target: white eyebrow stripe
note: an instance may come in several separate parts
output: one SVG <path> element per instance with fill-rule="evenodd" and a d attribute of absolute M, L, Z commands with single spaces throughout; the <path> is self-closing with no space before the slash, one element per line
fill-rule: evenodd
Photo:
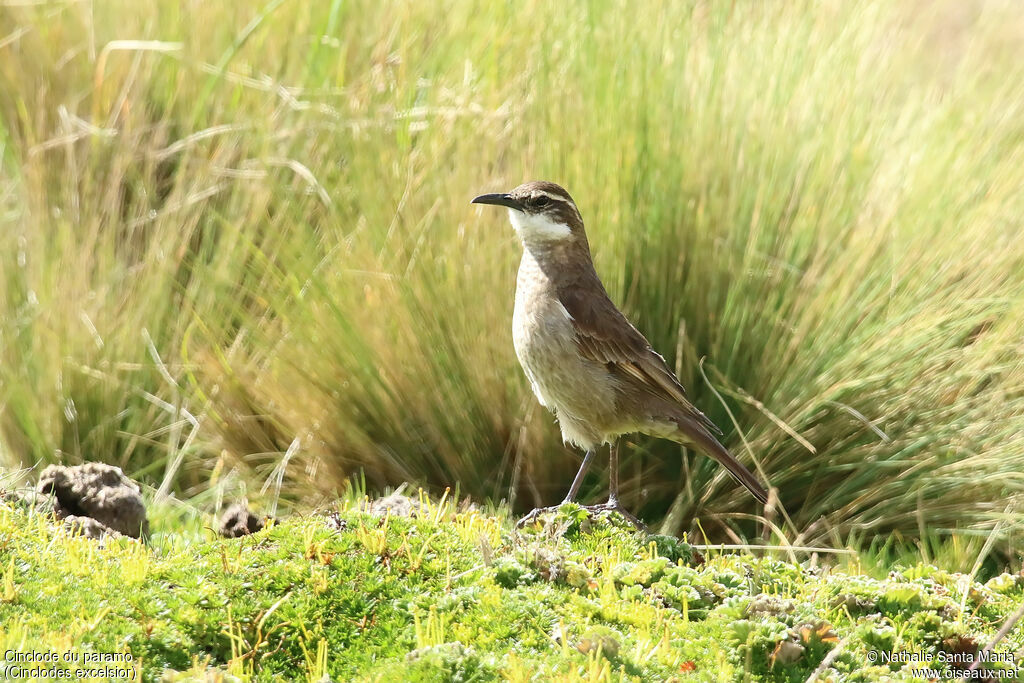
<path fill-rule="evenodd" d="M 554 194 L 543 190 L 534 190 L 531 194 L 535 196 L 541 195 L 547 197 L 552 200 L 566 203 L 571 205 L 575 210 L 576 206 L 572 200 L 567 199 L 563 196 Z"/>

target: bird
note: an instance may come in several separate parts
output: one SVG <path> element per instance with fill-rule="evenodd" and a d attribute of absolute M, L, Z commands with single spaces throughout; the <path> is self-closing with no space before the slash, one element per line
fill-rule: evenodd
<path fill-rule="evenodd" d="M 538 402 L 556 416 L 564 443 L 585 451 L 582 463 L 563 502 L 574 502 L 585 476 L 599 448 L 609 444 L 609 497 L 607 503 L 583 507 L 591 512 L 616 512 L 642 531 L 646 526 L 620 504 L 618 486 L 618 450 L 621 436 L 638 433 L 668 439 L 695 449 L 717 461 L 761 503 L 767 503 L 767 491 L 760 481 L 723 446 L 715 436 L 722 434 L 715 424 L 690 402 L 684 388 L 663 358 L 611 300 L 594 266 L 582 216 L 568 191 L 553 182 L 533 180 L 506 192 L 479 195 L 471 203 L 505 207 L 523 248 L 517 279 L 512 329 L 515 352 Z M 535 509 L 518 522 L 521 527 L 560 506 Z"/>

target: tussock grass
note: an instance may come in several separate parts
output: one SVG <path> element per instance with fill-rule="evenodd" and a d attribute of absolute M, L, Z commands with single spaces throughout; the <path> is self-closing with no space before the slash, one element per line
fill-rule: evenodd
<path fill-rule="evenodd" d="M 677 369 L 697 404 L 726 429 L 726 442 L 771 481 L 787 514 L 768 513 L 793 543 L 846 543 L 880 532 L 995 534 L 997 550 L 1010 551 L 1024 479 L 1023 246 L 1024 67 L 1021 18 L 1007 2 L 690 4 L 665 8 L 620 2 L 477 6 L 454 0 L 444 3 L 303 2 L 183 6 L 178 3 L 44 4 L 0 9 L 0 452 L 9 465 L 56 458 L 108 460 L 157 483 L 194 493 L 212 482 L 266 480 L 288 500 L 316 500 L 361 471 L 373 489 L 408 479 L 527 506 L 561 497 L 576 464 L 546 412 L 536 407 L 514 359 L 508 331 L 517 246 L 502 218 L 468 205 L 471 196 L 542 177 L 568 186 L 585 215 L 598 267 L 614 297 Z M 701 530 L 714 540 L 750 534 L 753 503 L 718 467 L 670 444 L 641 440 L 629 449 L 623 474 L 626 503 L 671 531 Z M 604 482 L 595 474 L 587 493 L 598 496 Z"/>

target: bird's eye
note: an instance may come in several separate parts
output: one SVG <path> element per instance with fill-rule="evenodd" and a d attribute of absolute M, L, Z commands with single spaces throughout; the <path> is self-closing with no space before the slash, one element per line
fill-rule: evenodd
<path fill-rule="evenodd" d="M 541 195 L 534 198 L 531 202 L 534 207 L 541 207 L 545 206 L 549 204 L 550 200 L 547 196 Z"/>

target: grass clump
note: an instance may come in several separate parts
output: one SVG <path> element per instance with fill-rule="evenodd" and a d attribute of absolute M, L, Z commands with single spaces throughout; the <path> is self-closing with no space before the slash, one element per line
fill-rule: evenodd
<path fill-rule="evenodd" d="M 218 674 L 234 680 L 394 680 L 603 680 L 803 681 L 820 667 L 822 677 L 851 681 L 924 680 L 919 664 L 874 662 L 869 652 L 920 652 L 942 670 L 955 666 L 938 660 L 954 652 L 977 654 L 1024 597 L 1024 583 L 1018 575 L 999 575 L 986 583 L 920 563 L 878 578 L 856 572 L 856 563 L 840 563 L 825 570 L 810 563 L 696 549 L 684 541 L 639 535 L 612 520 L 592 519 L 568 505 L 548 523 L 513 532 L 504 515 L 427 502 L 413 517 L 369 514 L 353 499 L 326 513 L 286 518 L 249 537 L 223 540 L 200 528 L 201 518 L 163 507 L 152 512 L 152 544 L 109 538 L 104 544 L 71 535 L 38 513 L 0 502 L 0 567 L 7 567 L 0 610 L 0 647 L 17 651 L 121 655 L 146 680 L 195 680 Z M 1017 627 L 996 648 L 997 653 L 1016 652 L 1024 643 Z"/>
<path fill-rule="evenodd" d="M 192 494 L 228 476 L 269 481 L 291 500 L 329 495 L 360 469 L 373 489 L 410 480 L 528 507 L 560 497 L 575 465 L 520 373 L 507 336 L 517 248 L 500 218 L 476 213 L 468 198 L 543 176 L 571 189 L 587 221 L 599 269 L 613 296 L 678 370 L 697 404 L 726 430 L 726 442 L 778 489 L 786 533 L 799 543 L 848 542 L 853 535 L 995 534 L 999 551 L 1014 552 L 1024 465 L 1024 368 L 1019 361 L 1024 287 L 1022 132 L 1024 83 L 1020 13 L 1000 2 L 837 2 L 637 4 L 613 0 L 480 6 L 463 0 L 434 4 L 372 1 L 180 4 L 179 2 L 29 3 L 0 9 L 0 419 L 0 458 L 9 465 L 104 459 L 143 479 Z M 623 502 L 648 520 L 668 514 L 667 530 L 698 532 L 697 517 L 710 538 L 749 537 L 751 502 L 721 469 L 670 444 L 640 441 L 624 455 Z"/>

